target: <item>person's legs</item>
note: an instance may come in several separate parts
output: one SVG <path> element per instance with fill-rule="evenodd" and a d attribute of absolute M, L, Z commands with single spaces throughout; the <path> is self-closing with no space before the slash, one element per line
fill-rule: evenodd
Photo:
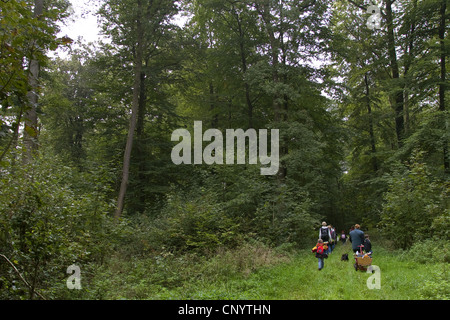
<path fill-rule="evenodd" d="M 322 258 L 318 258 L 318 269 L 321 270 L 324 266 L 324 259 Z"/>

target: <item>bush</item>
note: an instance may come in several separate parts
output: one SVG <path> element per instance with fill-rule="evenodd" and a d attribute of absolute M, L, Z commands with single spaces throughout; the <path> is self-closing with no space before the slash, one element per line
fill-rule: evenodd
<path fill-rule="evenodd" d="M 447 277 L 445 270 L 443 271 L 435 269 L 430 271 L 432 278 L 425 281 L 423 287 L 419 290 L 420 298 L 430 300 L 430 299 L 439 300 L 450 300 L 450 284 Z"/>
<path fill-rule="evenodd" d="M 404 249 L 408 249 L 416 242 L 430 238 L 434 234 L 442 239 L 448 239 L 448 221 L 449 209 L 447 205 L 448 201 L 448 183 L 435 179 L 429 174 L 427 165 L 421 161 L 423 154 L 419 153 L 412 158 L 411 163 L 404 166 L 398 165 L 392 174 L 386 177 L 389 184 L 389 188 L 384 197 L 383 211 L 381 215 L 380 227 L 387 238 L 394 241 L 396 245 Z"/>
<path fill-rule="evenodd" d="M 216 203 L 210 194 L 205 193 L 198 197 L 187 198 L 177 195 L 169 197 L 167 206 L 163 211 L 160 218 L 150 227 L 151 231 L 149 238 L 153 247 L 158 248 L 165 247 L 170 250 L 177 251 L 197 250 L 198 251 L 211 251 L 223 246 L 232 247 L 236 245 L 240 242 L 240 238 L 236 231 L 239 224 L 232 220 L 222 209 L 220 204 Z"/>
<path fill-rule="evenodd" d="M 130 257 L 125 259 L 122 252 L 112 256 L 102 266 L 92 265 L 87 268 L 87 274 L 83 279 L 83 289 L 79 293 L 67 292 L 65 298 L 106 299 L 188 299 L 208 298 L 202 295 L 202 287 L 219 286 L 233 279 L 239 279 L 246 278 L 255 271 L 265 267 L 289 261 L 289 257 L 279 253 L 262 243 L 254 242 L 243 244 L 235 248 L 218 248 L 207 255 L 191 252 L 174 254 L 166 250 L 162 250 L 142 257 Z"/>
<path fill-rule="evenodd" d="M 231 249 L 219 248 L 218 250 L 205 266 L 202 273 L 205 274 L 213 279 L 219 276 L 224 279 L 232 277 L 238 274 L 248 275 L 258 269 L 265 266 L 270 266 L 281 262 L 285 262 L 289 260 L 288 256 L 277 251 L 262 243 L 253 241 L 252 243 L 245 243 L 237 248 Z"/>
<path fill-rule="evenodd" d="M 107 215 L 109 204 L 99 193 L 92 189 L 84 194 L 77 194 L 67 183 L 67 176 L 78 174 L 54 159 L 37 158 L 32 164 L 19 166 L 0 172 L 0 246 L 4 255 L 13 262 L 18 270 L 31 286 L 31 288 L 21 281 L 19 275 L 8 265 L 0 260 L 0 286 L 7 290 L 0 290 L 0 299 L 13 299 L 32 298 L 36 296 L 35 291 L 39 292 L 45 297 L 50 298 L 57 297 L 65 285 L 67 267 L 75 263 L 81 264 L 91 259 L 101 258 L 108 245 L 108 219 Z"/>
<path fill-rule="evenodd" d="M 414 243 L 410 249 L 403 254 L 407 256 L 407 258 L 419 263 L 450 263 L 450 242 L 446 239 L 428 239 Z"/>

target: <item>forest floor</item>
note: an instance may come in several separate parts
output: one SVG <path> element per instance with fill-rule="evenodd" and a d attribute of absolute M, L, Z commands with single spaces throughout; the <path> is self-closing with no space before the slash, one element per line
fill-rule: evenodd
<path fill-rule="evenodd" d="M 118 260 L 95 272 L 88 288 L 88 296 L 83 294 L 84 298 L 92 299 L 197 300 L 314 300 L 319 299 L 334 300 L 395 300 L 450 299 L 450 288 L 446 268 L 448 264 L 434 262 L 418 263 L 405 252 L 399 251 L 388 251 L 381 247 L 374 245 L 373 265 L 378 266 L 379 272 L 371 273 L 355 270 L 353 266 L 354 261 L 350 244 L 339 244 L 325 261 L 325 267 L 319 272 L 317 260 L 310 250 L 297 251 L 287 255 L 273 253 L 273 249 L 249 247 L 239 251 L 227 251 L 206 260 L 202 260 L 194 256 L 157 258 L 156 264 L 154 259 L 126 261 Z M 379 288 L 370 288 L 369 283 L 375 284 L 375 276 L 380 276 Z M 340 261 L 343 253 L 349 253 L 349 261 Z"/>
<path fill-rule="evenodd" d="M 354 299 L 363 300 L 385 300 L 432 299 L 449 298 L 448 284 L 439 287 L 435 286 L 444 279 L 445 272 L 445 264 L 420 264 L 409 261 L 405 261 L 383 250 L 375 253 L 372 264 L 379 267 L 380 284 L 379 288 L 370 289 L 368 283 L 375 284 L 375 274 L 355 270 L 353 266 L 354 262 L 350 245 L 338 245 L 325 261 L 325 267 L 319 272 L 317 260 L 314 255 L 306 251 L 299 254 L 286 263 L 260 269 L 248 276 L 227 281 L 197 287 L 197 292 L 190 297 L 195 299 L 202 298 L 214 299 L 218 298 L 276 300 L 304 300 L 327 299 L 350 300 Z M 341 261 L 342 253 L 349 253 L 349 261 Z M 442 292 L 446 287 L 448 292 Z M 190 298 L 186 296 L 182 298 Z"/>

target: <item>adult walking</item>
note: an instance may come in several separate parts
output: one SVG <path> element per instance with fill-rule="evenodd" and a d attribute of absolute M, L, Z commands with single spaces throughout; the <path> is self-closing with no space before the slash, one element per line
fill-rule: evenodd
<path fill-rule="evenodd" d="M 356 223 L 355 227 L 356 228 L 349 233 L 349 239 L 352 244 L 352 248 L 355 253 L 360 250 L 360 246 L 364 244 L 365 236 L 364 238 L 364 233 L 361 229 L 360 231 L 360 225 Z"/>
<path fill-rule="evenodd" d="M 331 225 L 328 226 L 330 230 L 331 240 L 330 252 L 332 252 L 334 250 L 336 243 L 337 238 L 336 236 L 336 232 L 335 228 Z"/>
<path fill-rule="evenodd" d="M 319 239 L 323 240 L 323 242 L 329 242 L 331 241 L 331 237 L 330 230 L 327 225 L 326 222 L 322 222 L 322 226 L 319 231 Z M 330 246 L 328 246 L 328 249 L 326 253 L 329 254 L 330 252 Z"/>

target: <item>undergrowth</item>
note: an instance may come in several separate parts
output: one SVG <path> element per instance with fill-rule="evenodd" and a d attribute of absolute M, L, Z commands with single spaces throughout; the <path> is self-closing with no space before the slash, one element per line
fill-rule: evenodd
<path fill-rule="evenodd" d="M 162 252 L 144 257 L 124 259 L 119 254 L 111 257 L 104 265 L 84 265 L 83 289 L 79 291 L 64 291 L 65 299 L 151 299 L 158 300 L 179 299 L 194 300 L 229 299 L 255 299 L 259 300 L 274 299 L 292 300 L 331 299 L 348 300 L 357 299 L 382 300 L 411 299 L 450 299 L 450 290 L 445 262 L 431 260 L 418 262 L 414 260 L 415 255 L 412 250 L 409 255 L 405 252 L 387 250 L 374 244 L 375 252 L 372 264 L 379 266 L 381 278 L 381 289 L 369 289 L 366 282 L 373 274 L 355 270 L 351 253 L 348 261 L 341 261 L 341 254 L 351 252 L 351 245 L 338 245 L 333 253 L 325 261 L 325 269 L 317 271 L 317 260 L 309 249 L 292 251 L 292 247 L 272 248 L 254 241 L 233 249 L 222 248 L 208 254 L 193 253 L 175 254 L 168 252 Z"/>

